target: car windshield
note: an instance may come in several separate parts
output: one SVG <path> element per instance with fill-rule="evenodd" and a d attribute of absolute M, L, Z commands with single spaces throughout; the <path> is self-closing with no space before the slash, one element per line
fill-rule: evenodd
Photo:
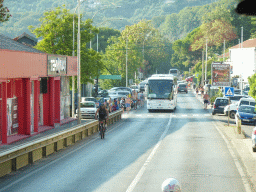
<path fill-rule="evenodd" d="M 241 112 L 246 113 L 255 114 L 255 108 L 253 107 L 241 106 L 238 111 Z"/>
<path fill-rule="evenodd" d="M 81 107 L 92 108 L 96 107 L 95 106 L 95 103 L 81 103 Z"/>
<path fill-rule="evenodd" d="M 149 80 L 148 83 L 148 98 L 162 99 L 166 99 L 170 98 L 170 97 L 172 90 L 172 85 L 173 87 L 172 81 L 168 80 Z"/>
<path fill-rule="evenodd" d="M 129 95 L 129 92 L 118 92 L 118 95 Z"/>
<path fill-rule="evenodd" d="M 215 105 L 222 106 L 224 106 L 228 104 L 228 99 L 217 99 L 215 103 Z"/>
<path fill-rule="evenodd" d="M 244 96 L 233 96 L 235 97 L 230 97 L 230 100 L 233 101 L 238 101 Z"/>
<path fill-rule="evenodd" d="M 248 105 L 255 106 L 255 102 L 246 101 L 242 101 L 241 100 L 240 105 Z"/>
<path fill-rule="evenodd" d="M 184 84 L 180 84 L 177 86 L 182 87 L 186 87 L 186 85 Z"/>
<path fill-rule="evenodd" d="M 83 100 L 88 101 L 92 101 L 96 102 L 96 99 L 94 98 L 86 98 Z"/>

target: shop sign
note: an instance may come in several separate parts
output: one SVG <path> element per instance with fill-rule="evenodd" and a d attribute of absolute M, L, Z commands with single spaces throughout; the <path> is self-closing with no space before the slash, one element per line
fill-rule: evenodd
<path fill-rule="evenodd" d="M 58 75 L 67 74 L 67 66 L 66 57 L 54 56 L 48 56 L 48 75 Z"/>
<path fill-rule="evenodd" d="M 230 64 L 216 63 L 212 63 L 212 86 L 230 86 Z"/>

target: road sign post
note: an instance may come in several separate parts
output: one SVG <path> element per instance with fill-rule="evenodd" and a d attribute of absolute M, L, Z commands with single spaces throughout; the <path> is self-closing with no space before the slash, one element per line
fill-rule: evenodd
<path fill-rule="evenodd" d="M 232 97 L 234 96 L 234 87 L 225 87 L 225 88 L 224 92 L 226 97 Z M 229 123 L 230 111 L 230 107 L 229 105 L 228 111 L 228 125 L 229 127 Z M 229 103 L 230 105 L 230 98 L 229 99 Z"/>

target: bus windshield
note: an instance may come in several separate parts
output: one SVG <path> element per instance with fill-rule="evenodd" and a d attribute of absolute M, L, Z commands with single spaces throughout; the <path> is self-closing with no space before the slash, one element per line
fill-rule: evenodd
<path fill-rule="evenodd" d="M 171 69 L 170 72 L 170 74 L 174 74 L 172 73 L 176 74 L 177 73 L 177 69 Z"/>
<path fill-rule="evenodd" d="M 151 99 L 169 99 L 171 96 L 173 84 L 171 80 L 149 80 L 148 83 L 148 98 Z"/>

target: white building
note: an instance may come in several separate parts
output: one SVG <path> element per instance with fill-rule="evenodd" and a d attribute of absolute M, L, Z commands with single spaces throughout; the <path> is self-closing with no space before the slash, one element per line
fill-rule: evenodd
<path fill-rule="evenodd" d="M 250 39 L 248 40 L 243 42 L 242 46 L 239 44 L 229 49 L 229 58 L 228 63 L 230 63 L 233 69 L 233 73 L 232 76 L 236 76 L 237 75 L 242 76 L 242 78 L 244 81 L 244 83 L 248 83 L 248 77 L 252 76 L 256 71 L 256 39 Z"/>

